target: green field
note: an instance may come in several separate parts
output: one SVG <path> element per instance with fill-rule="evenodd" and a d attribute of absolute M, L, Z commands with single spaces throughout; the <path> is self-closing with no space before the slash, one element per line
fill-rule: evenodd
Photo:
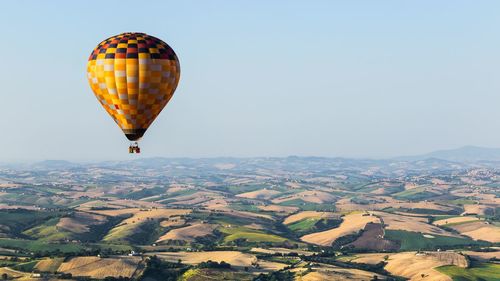
<path fill-rule="evenodd" d="M 455 266 L 443 266 L 436 268 L 439 272 L 446 274 L 451 277 L 455 281 L 496 281 L 500 280 L 500 264 L 485 263 L 479 264 L 469 268 L 463 268 Z"/>
<path fill-rule="evenodd" d="M 439 248 L 460 247 L 472 245 L 483 246 L 487 246 L 489 243 L 475 241 L 467 238 L 462 238 L 443 236 L 435 235 L 431 235 L 435 238 L 426 238 L 420 233 L 397 230 L 385 230 L 385 238 L 390 240 L 397 241 L 401 242 L 401 250 L 435 250 Z"/>
<path fill-rule="evenodd" d="M 80 233 L 74 232 L 70 230 L 61 228 L 56 226 L 60 220 L 60 217 L 57 217 L 49 219 L 43 223 L 22 232 L 22 234 L 30 238 L 40 240 L 38 241 L 55 242 L 65 240 L 78 240 L 86 242 L 98 242 L 117 224 L 127 216 L 117 216 L 115 217 L 109 217 L 105 223 L 97 225 L 88 225 L 89 231 Z"/>
<path fill-rule="evenodd" d="M 459 198 L 461 199 L 457 199 L 448 201 L 448 203 L 456 205 L 471 205 L 476 203 L 477 201 L 471 199 L 465 198 Z"/>
<path fill-rule="evenodd" d="M 423 200 L 437 196 L 436 195 L 436 193 L 426 191 L 424 187 L 419 187 L 421 188 L 415 188 L 407 190 L 393 194 L 393 198 L 394 197 L 401 200 L 409 200 L 413 201 L 418 200 Z"/>
<path fill-rule="evenodd" d="M 240 185 L 238 186 L 229 186 L 225 187 L 225 190 L 233 194 L 238 194 L 255 191 L 261 189 L 265 188 L 268 186 L 260 185 Z"/>
<path fill-rule="evenodd" d="M 231 242 L 238 239 L 243 239 L 249 242 L 282 242 L 288 239 L 272 234 L 267 234 L 263 232 L 243 227 L 237 227 L 229 228 L 225 227 L 223 228 L 219 228 L 218 230 L 227 236 L 224 237 L 224 242 L 226 243 Z"/>
<path fill-rule="evenodd" d="M 8 227 L 9 231 L 8 235 L 17 236 L 24 230 L 35 226 L 43 223 L 47 220 L 54 218 L 60 217 L 62 214 L 62 212 L 33 211 L 19 209 L 20 210 L 1 210 L 0 212 L 1 224 Z"/>
<path fill-rule="evenodd" d="M 57 251 L 65 253 L 71 253 L 78 252 L 84 250 L 83 246 L 76 244 L 70 244 L 72 243 L 64 244 L 48 243 L 41 241 L 37 241 L 20 239 L 0 238 L 0 247 L 6 248 L 23 250 L 31 252 L 52 252 Z"/>
<path fill-rule="evenodd" d="M 231 209 L 241 211 L 245 211 L 258 213 L 262 213 L 264 212 L 257 207 L 258 206 L 251 204 L 238 203 L 234 204 L 231 204 L 230 207 Z"/>
<path fill-rule="evenodd" d="M 308 211 L 335 211 L 335 207 L 334 204 L 321 204 L 308 202 L 301 199 L 292 199 L 294 200 L 289 200 L 281 203 L 278 205 L 287 206 L 292 206 L 300 208 L 301 210 Z"/>
<path fill-rule="evenodd" d="M 90 248 L 95 248 L 103 250 L 115 251 L 119 251 L 126 252 L 130 251 L 135 248 L 127 244 L 119 244 L 99 243 L 90 243 L 92 244 L 88 244 Z"/>
<path fill-rule="evenodd" d="M 186 271 L 179 280 L 182 281 L 194 281 L 217 280 L 234 280 L 247 281 L 254 280 L 254 276 L 250 273 L 242 272 L 237 272 L 232 270 L 224 269 L 213 269 L 197 268 L 193 268 Z"/>
<path fill-rule="evenodd" d="M 308 234 L 314 232 L 322 231 L 327 229 L 331 229 L 339 226 L 343 219 L 327 218 L 323 218 L 317 217 L 315 218 L 306 218 L 288 225 L 286 227 L 291 231 L 297 236 Z"/>
<path fill-rule="evenodd" d="M 59 218 L 50 219 L 43 224 L 27 230 L 22 233 L 35 239 L 39 239 L 41 241 L 55 241 L 69 239 L 75 239 L 70 232 L 59 229 L 56 226 L 59 221 Z"/>
<path fill-rule="evenodd" d="M 161 231 L 161 227 L 159 225 L 159 221 L 147 221 L 120 225 L 116 227 L 111 229 L 104 238 L 103 242 L 119 244 L 136 244 L 141 245 L 150 243 L 158 237 Z"/>
<path fill-rule="evenodd" d="M 33 271 L 34 268 L 39 261 L 40 260 L 35 260 L 27 262 L 23 263 L 20 263 L 12 267 L 13 269 L 25 272 L 29 272 Z"/>
<path fill-rule="evenodd" d="M 305 232 L 311 229 L 312 228 L 314 228 L 315 224 L 322 218 L 316 217 L 318 218 L 306 218 L 288 225 L 287 226 L 291 231 L 298 232 Z"/>

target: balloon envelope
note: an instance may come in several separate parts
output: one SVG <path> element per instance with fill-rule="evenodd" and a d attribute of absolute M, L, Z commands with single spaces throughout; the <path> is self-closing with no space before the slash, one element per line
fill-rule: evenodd
<path fill-rule="evenodd" d="M 103 107 L 123 131 L 128 139 L 132 141 L 139 140 L 161 111 L 167 104 L 173 95 L 180 78 L 180 66 L 179 61 L 173 49 L 160 39 L 143 33 L 124 33 L 110 38 L 103 41 L 94 49 L 89 58 L 87 66 L 88 81 L 95 95 Z"/>

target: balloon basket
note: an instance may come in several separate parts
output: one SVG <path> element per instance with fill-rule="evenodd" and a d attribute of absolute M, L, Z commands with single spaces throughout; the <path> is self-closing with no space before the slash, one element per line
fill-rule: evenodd
<path fill-rule="evenodd" d="M 137 154 L 141 153 L 141 150 L 137 142 L 133 143 L 131 143 L 128 149 L 129 153 L 132 154 L 137 153 Z"/>

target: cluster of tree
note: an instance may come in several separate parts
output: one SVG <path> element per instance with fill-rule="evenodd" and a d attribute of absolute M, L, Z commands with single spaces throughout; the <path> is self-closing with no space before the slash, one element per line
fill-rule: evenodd
<path fill-rule="evenodd" d="M 215 249 L 217 246 L 218 235 L 209 235 L 205 236 L 195 237 L 195 247 L 200 250 L 210 251 L 215 250 Z"/>
<path fill-rule="evenodd" d="M 146 263 L 146 267 L 142 276 L 140 280 L 151 280 L 172 281 L 176 281 L 185 271 L 189 269 L 189 266 L 182 264 L 180 260 L 176 263 L 167 262 L 160 259 L 156 256 L 152 256 L 147 259 Z"/>
<path fill-rule="evenodd" d="M 291 281 L 295 280 L 294 273 L 293 273 L 289 271 L 277 271 L 267 274 L 261 274 L 252 280 L 257 281 Z"/>
<path fill-rule="evenodd" d="M 332 247 L 334 250 L 338 250 L 349 251 L 350 249 L 344 246 L 355 241 L 362 235 L 363 231 L 364 230 L 360 230 L 358 233 L 347 235 L 341 237 L 337 239 L 332 243 Z"/>
<path fill-rule="evenodd" d="M 186 246 L 188 243 L 186 241 L 182 240 L 167 240 L 166 243 L 167 245 L 176 246 Z"/>
<path fill-rule="evenodd" d="M 33 258 L 52 257 L 66 257 L 66 258 L 78 256 L 95 256 L 99 255 L 103 256 L 114 255 L 123 255 L 128 253 L 128 250 L 114 250 L 110 248 L 99 249 L 97 248 L 92 249 L 83 249 L 79 251 L 73 252 L 62 252 L 59 248 L 51 251 L 38 251 L 33 253 Z"/>
<path fill-rule="evenodd" d="M 337 219 L 333 218 L 335 219 L 322 219 L 315 223 L 314 227 L 317 231 L 321 231 L 329 229 L 336 228 L 341 224 L 343 220 L 339 218 Z"/>
<path fill-rule="evenodd" d="M 231 268 L 231 264 L 227 263 L 224 261 L 219 262 L 208 260 L 207 262 L 203 262 L 198 265 L 199 268 L 210 268 L 225 269 L 229 269 Z"/>
<path fill-rule="evenodd" d="M 128 281 L 131 279 L 127 277 L 121 277 L 123 276 L 115 277 L 109 276 L 104 278 L 104 281 Z"/>

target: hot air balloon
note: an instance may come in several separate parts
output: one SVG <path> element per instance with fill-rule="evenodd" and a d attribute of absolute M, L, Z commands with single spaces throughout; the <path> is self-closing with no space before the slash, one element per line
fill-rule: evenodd
<path fill-rule="evenodd" d="M 126 137 L 132 142 L 129 148 L 130 153 L 140 153 L 138 142 L 152 123 L 172 97 L 179 81 L 180 75 L 180 66 L 178 58 L 172 48 L 160 39 L 143 33 L 123 33 L 107 39 L 98 44 L 89 57 L 87 67 L 88 81 L 97 99 L 122 130 Z"/>

